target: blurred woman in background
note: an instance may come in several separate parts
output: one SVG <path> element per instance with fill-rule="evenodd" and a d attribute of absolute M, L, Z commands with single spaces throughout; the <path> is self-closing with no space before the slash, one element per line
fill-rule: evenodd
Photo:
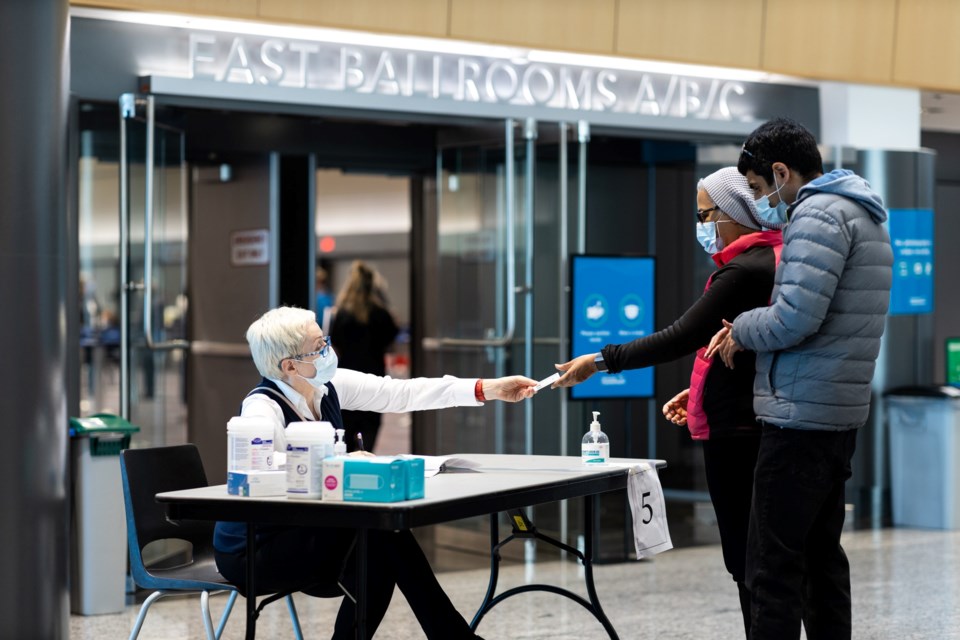
<path fill-rule="evenodd" d="M 337 351 L 341 367 L 382 376 L 386 374 L 385 355 L 399 332 L 391 313 L 387 310 L 382 285 L 382 277 L 371 266 L 359 260 L 352 263 L 350 275 L 336 299 L 336 310 L 328 334 L 333 337 L 333 347 Z M 381 421 L 381 413 L 363 411 L 342 411 L 348 449 L 353 451 L 357 446 L 356 435 L 361 432 L 366 450 L 373 451 Z"/>

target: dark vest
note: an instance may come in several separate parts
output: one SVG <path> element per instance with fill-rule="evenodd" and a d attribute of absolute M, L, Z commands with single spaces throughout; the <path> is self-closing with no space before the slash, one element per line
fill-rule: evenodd
<path fill-rule="evenodd" d="M 260 394 L 264 395 L 275 401 L 284 413 L 285 425 L 295 422 L 301 421 L 305 418 L 310 419 L 309 415 L 301 418 L 287 401 L 286 397 L 277 385 L 269 379 L 262 378 L 258 386 L 246 395 Z M 335 429 L 343 429 L 343 422 L 338 395 L 331 381 L 325 384 L 329 392 L 321 400 L 320 406 L 321 412 L 321 420 L 330 422 Z"/>
<path fill-rule="evenodd" d="M 235 554 L 243 553 L 246 546 L 246 524 L 238 522 L 217 522 L 214 532 L 214 547 L 221 552 Z M 293 422 L 298 422 L 311 416 L 300 416 L 277 385 L 269 379 L 262 378 L 260 384 L 247 395 L 262 394 L 274 400 L 282 410 L 286 426 Z M 343 429 L 343 423 L 338 395 L 331 382 L 326 383 L 328 393 L 320 400 L 321 420 L 330 422 L 335 429 Z M 257 534 L 258 542 L 286 527 L 258 525 Z"/>

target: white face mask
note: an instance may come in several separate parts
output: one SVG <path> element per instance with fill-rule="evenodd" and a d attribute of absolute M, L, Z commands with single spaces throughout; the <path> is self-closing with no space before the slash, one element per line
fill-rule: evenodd
<path fill-rule="evenodd" d="M 320 389 L 334 377 L 338 364 L 338 358 L 336 353 L 331 347 L 326 356 L 322 356 L 309 363 L 315 367 L 315 372 L 314 376 L 310 377 L 299 375 L 316 389 Z"/>

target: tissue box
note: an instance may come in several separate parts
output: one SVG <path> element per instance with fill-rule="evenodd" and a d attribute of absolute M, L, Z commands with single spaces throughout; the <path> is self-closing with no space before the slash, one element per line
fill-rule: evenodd
<path fill-rule="evenodd" d="M 393 502 L 423 497 L 423 460 L 410 460 L 388 457 L 342 457 L 325 458 L 323 477 L 323 500 L 367 502 Z"/>
<path fill-rule="evenodd" d="M 228 471 L 227 480 L 228 494 L 233 495 L 256 497 L 269 496 L 283 496 L 286 492 L 286 471 Z"/>
<path fill-rule="evenodd" d="M 406 499 L 410 500 L 424 498 L 425 462 L 423 458 L 409 458 L 404 460 L 407 468 L 407 486 Z"/>

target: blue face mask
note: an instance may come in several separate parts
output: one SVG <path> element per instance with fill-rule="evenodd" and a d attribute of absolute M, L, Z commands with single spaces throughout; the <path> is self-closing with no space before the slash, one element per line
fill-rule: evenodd
<path fill-rule="evenodd" d="M 764 195 L 755 201 L 758 217 L 761 222 L 765 222 L 771 224 L 784 224 L 788 222 L 787 213 L 788 206 L 778 194 L 784 185 L 778 185 L 776 173 L 773 173 L 773 177 L 776 188 L 773 193 L 780 197 L 778 204 L 774 207 L 770 206 L 769 197 L 771 194 Z"/>
<path fill-rule="evenodd" d="M 716 222 L 698 222 L 696 225 L 696 231 L 697 239 L 707 253 L 712 255 L 718 253 L 722 248 L 723 243 L 717 233 Z"/>

